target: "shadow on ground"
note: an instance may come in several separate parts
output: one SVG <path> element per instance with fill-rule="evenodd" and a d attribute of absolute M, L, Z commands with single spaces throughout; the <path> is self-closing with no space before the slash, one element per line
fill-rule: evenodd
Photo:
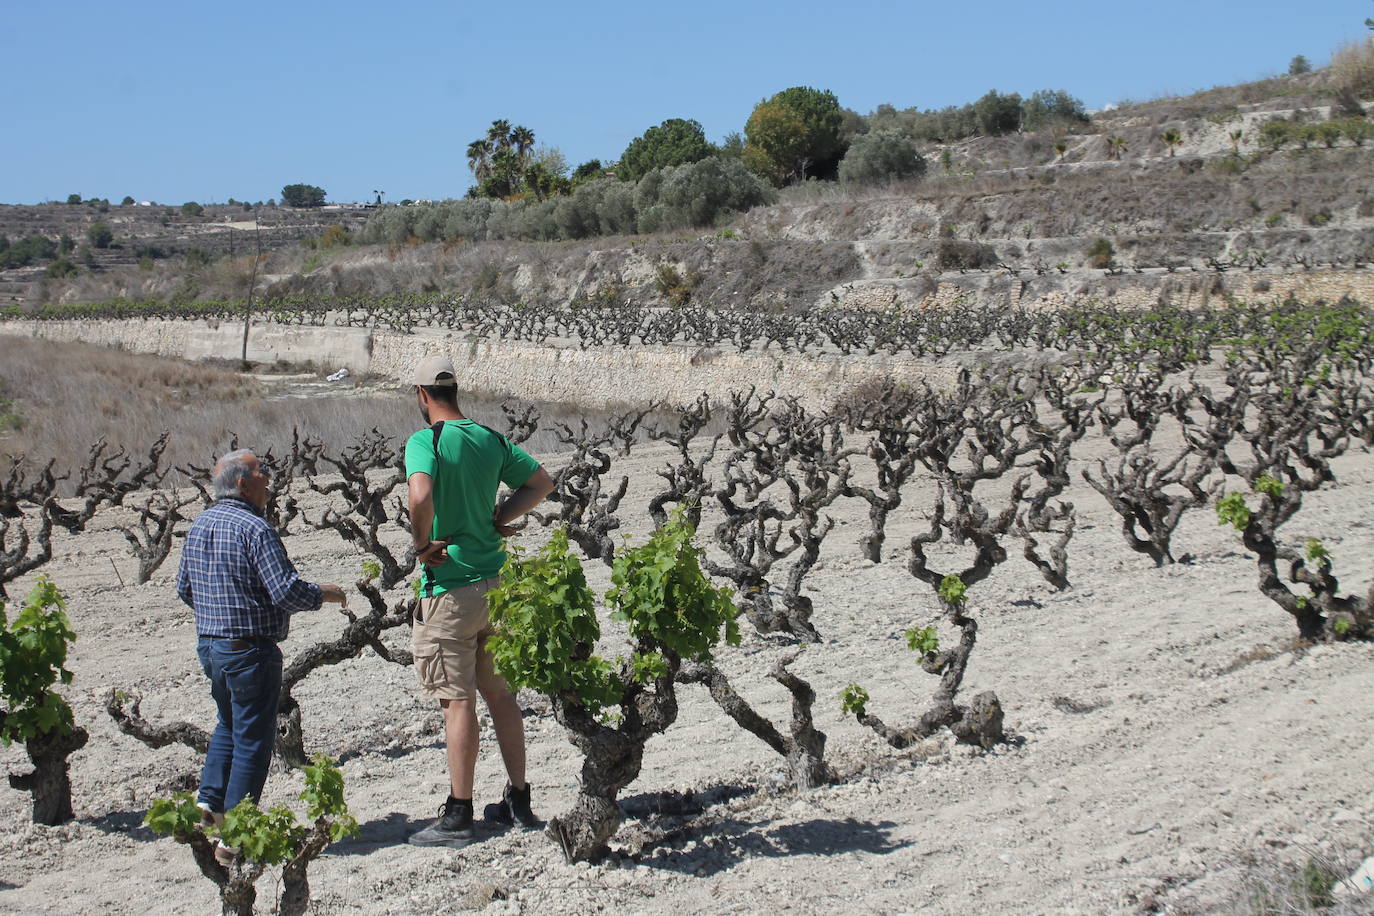
<path fill-rule="evenodd" d="M 389 759 L 396 759 L 407 756 L 417 751 L 425 749 L 442 749 L 446 746 L 441 738 L 424 744 L 407 744 L 397 747 L 382 749 L 366 747 L 358 747 L 342 752 L 337 759 L 337 765 L 342 766 L 346 763 L 367 756 L 372 756 Z"/>
<path fill-rule="evenodd" d="M 401 812 L 393 812 L 385 816 L 361 823 L 359 835 L 328 846 L 328 854 L 344 856 L 359 856 L 368 855 L 380 849 L 405 844 L 408 836 L 428 825 L 432 818 L 415 819 Z"/>
<path fill-rule="evenodd" d="M 143 824 L 147 809 L 132 810 L 112 811 L 97 817 L 85 817 L 76 819 L 76 823 L 88 826 L 107 834 L 118 834 L 137 841 L 152 842 L 161 838 Z"/>
<path fill-rule="evenodd" d="M 648 842 L 638 858 L 643 866 L 704 876 L 720 873 L 747 859 L 757 857 L 791 857 L 803 855 L 828 856 L 852 852 L 885 855 L 912 845 L 912 841 L 897 841 L 890 834 L 900 825 L 891 821 L 864 821 L 851 818 L 840 819 L 822 818 L 770 827 L 762 824 L 727 818 L 716 823 L 693 830 L 702 837 L 683 851 Z M 659 845 L 651 854 L 647 849 Z"/>

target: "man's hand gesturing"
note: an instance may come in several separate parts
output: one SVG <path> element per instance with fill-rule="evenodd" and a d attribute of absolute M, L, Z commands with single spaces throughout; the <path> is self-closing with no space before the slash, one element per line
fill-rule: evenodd
<path fill-rule="evenodd" d="M 321 584 L 320 587 L 324 602 L 336 603 L 346 608 L 347 602 L 347 597 L 346 593 L 341 586 L 332 584 Z"/>

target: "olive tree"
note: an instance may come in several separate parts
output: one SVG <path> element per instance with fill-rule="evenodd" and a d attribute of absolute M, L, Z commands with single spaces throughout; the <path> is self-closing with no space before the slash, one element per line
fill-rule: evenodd
<path fill-rule="evenodd" d="M 926 163 L 914 142 L 897 130 L 883 130 L 856 137 L 839 165 L 839 179 L 845 183 L 876 184 L 889 181 L 920 178 L 925 173 Z"/>

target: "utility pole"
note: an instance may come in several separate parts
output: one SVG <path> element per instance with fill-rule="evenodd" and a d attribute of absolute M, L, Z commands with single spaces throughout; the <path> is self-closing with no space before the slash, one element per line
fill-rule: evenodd
<path fill-rule="evenodd" d="M 256 251 L 250 273 L 250 282 L 245 314 L 242 343 L 241 362 L 241 368 L 246 370 L 248 365 L 247 355 L 249 331 L 251 323 L 253 299 L 256 283 L 256 274 L 261 255 L 260 226 L 255 212 L 255 235 Z"/>

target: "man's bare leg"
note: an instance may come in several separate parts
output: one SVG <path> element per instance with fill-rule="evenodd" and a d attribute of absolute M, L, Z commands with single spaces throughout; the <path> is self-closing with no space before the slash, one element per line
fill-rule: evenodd
<path fill-rule="evenodd" d="M 453 798 L 468 799 L 473 798 L 473 787 L 479 744 L 479 732 L 474 698 L 462 700 L 440 700 L 444 716 L 447 759 L 451 782 L 450 793 Z"/>
<path fill-rule="evenodd" d="M 502 688 L 488 688 L 481 691 L 490 713 L 499 748 L 511 785 L 522 789 L 526 783 L 526 753 L 523 717 L 515 696 L 510 690 Z"/>

